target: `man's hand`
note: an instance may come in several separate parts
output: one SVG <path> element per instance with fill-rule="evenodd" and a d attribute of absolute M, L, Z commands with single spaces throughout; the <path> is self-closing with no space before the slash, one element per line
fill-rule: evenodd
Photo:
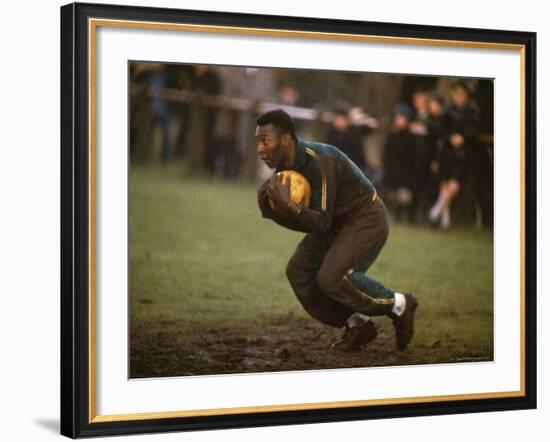
<path fill-rule="evenodd" d="M 281 181 L 275 174 L 271 179 L 267 180 L 266 189 L 267 194 L 277 207 L 284 210 L 288 209 L 290 200 L 290 181 L 287 181 L 284 185 Z"/>

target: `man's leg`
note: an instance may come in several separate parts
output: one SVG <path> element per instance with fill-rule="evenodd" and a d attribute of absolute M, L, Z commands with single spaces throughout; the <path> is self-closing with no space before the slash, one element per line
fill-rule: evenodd
<path fill-rule="evenodd" d="M 318 286 L 317 279 L 318 273 L 326 253 L 329 248 L 329 242 L 326 236 L 311 234 L 307 234 L 297 247 L 295 252 L 289 261 L 286 269 L 286 273 L 292 287 L 299 301 L 307 312 L 316 319 L 328 325 L 335 327 L 342 327 L 346 324 L 346 320 L 354 313 L 352 310 L 322 293 Z"/>
<path fill-rule="evenodd" d="M 385 209 L 382 203 L 377 201 L 364 216 L 357 217 L 354 222 L 342 228 L 332 243 L 323 261 L 318 277 L 318 283 L 322 291 L 329 297 L 353 310 L 370 316 L 383 315 L 391 313 L 395 300 L 395 292 L 364 273 L 376 259 L 385 244 L 388 234 L 388 225 Z"/>
<path fill-rule="evenodd" d="M 343 282 L 351 288 L 353 285 L 354 291 L 358 291 L 355 302 L 359 304 L 359 298 L 361 303 L 366 299 L 370 304 L 363 313 L 374 316 L 390 313 L 395 301 L 395 290 L 389 288 L 365 273 L 376 259 L 384 244 L 383 242 L 378 242 L 373 247 L 370 252 L 362 261 L 359 265 L 352 267 L 347 271 Z M 358 307 L 357 311 L 361 311 L 362 307 Z"/>
<path fill-rule="evenodd" d="M 318 275 L 318 283 L 323 293 L 352 310 L 370 316 L 387 315 L 393 320 L 398 348 L 403 351 L 410 341 L 413 331 L 414 317 L 417 305 L 416 299 L 413 295 L 397 293 L 362 272 L 367 270 L 374 261 L 385 243 L 388 233 L 387 215 L 382 201 L 376 201 L 377 206 L 371 207 L 364 215 L 357 218 L 339 232 L 326 255 Z"/>

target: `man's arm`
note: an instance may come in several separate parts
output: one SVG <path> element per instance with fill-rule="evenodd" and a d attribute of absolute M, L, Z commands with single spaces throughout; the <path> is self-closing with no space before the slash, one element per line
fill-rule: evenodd
<path fill-rule="evenodd" d="M 325 234 L 329 231 L 332 225 L 332 221 L 334 205 L 335 185 L 335 177 L 334 164 L 325 158 L 319 156 L 315 157 L 316 167 L 312 175 L 308 177 L 312 190 L 311 204 L 309 208 L 291 203 L 287 192 L 278 180 L 269 180 L 266 186 L 266 193 L 276 204 L 285 217 L 293 221 L 296 225 L 301 227 L 301 231 Z"/>
<path fill-rule="evenodd" d="M 257 192 L 258 204 L 261 214 L 263 218 L 272 219 L 276 223 L 281 226 L 291 230 L 309 233 L 307 229 L 294 219 L 289 217 L 280 211 L 275 212 L 270 206 L 267 193 L 267 186 L 270 180 L 266 180 L 259 188 Z"/>

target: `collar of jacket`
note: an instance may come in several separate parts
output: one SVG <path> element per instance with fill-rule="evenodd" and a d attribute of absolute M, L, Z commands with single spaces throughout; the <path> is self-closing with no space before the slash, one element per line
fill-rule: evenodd
<path fill-rule="evenodd" d="M 299 139 L 298 138 L 296 145 L 296 152 L 294 164 L 293 169 L 297 170 L 301 168 L 305 163 L 306 157 L 306 149 L 307 145 L 303 140 Z"/>
<path fill-rule="evenodd" d="M 298 139 L 296 143 L 296 152 L 295 156 L 294 163 L 292 170 L 298 170 L 305 165 L 306 155 L 306 149 L 307 145 L 302 139 Z M 283 170 L 282 167 L 277 167 L 276 170 L 277 173 Z"/>

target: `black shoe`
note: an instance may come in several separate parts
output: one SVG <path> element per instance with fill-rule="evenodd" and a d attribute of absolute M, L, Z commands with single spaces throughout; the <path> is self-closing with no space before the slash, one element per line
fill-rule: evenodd
<path fill-rule="evenodd" d="M 405 350 L 409 343 L 414 333 L 414 319 L 415 313 L 418 303 L 415 296 L 411 294 L 405 294 L 406 302 L 405 310 L 400 317 L 392 313 L 388 316 L 392 318 L 396 336 L 397 346 L 401 351 Z"/>
<path fill-rule="evenodd" d="M 339 351 L 343 351 L 348 352 L 357 350 L 362 346 L 367 344 L 374 340 L 377 336 L 377 330 L 372 320 L 370 320 L 358 326 L 350 327 L 346 326 L 344 334 L 341 340 L 333 344 L 331 347 Z"/>

